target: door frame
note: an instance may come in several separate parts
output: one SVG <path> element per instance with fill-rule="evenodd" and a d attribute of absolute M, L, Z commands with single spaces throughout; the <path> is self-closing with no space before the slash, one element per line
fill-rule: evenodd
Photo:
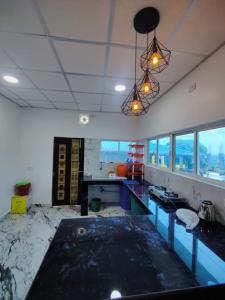
<path fill-rule="evenodd" d="M 80 140 L 79 159 L 79 163 L 78 184 L 78 204 L 80 204 L 81 194 L 81 186 L 80 182 L 83 178 L 84 166 L 84 138 L 79 138 L 73 137 L 75 138 L 61 137 L 54 137 L 53 144 L 53 157 L 52 178 L 52 206 L 54 206 L 71 205 L 70 200 L 70 186 L 68 183 L 67 188 L 66 190 L 65 188 L 65 194 L 68 199 L 69 200 L 59 202 L 55 197 L 57 192 L 57 188 L 58 182 L 57 178 L 54 177 L 58 175 L 57 174 L 58 156 L 58 149 L 56 146 L 57 143 L 65 143 L 67 144 L 66 151 L 66 156 L 70 156 L 71 154 L 72 139 L 79 140 Z M 71 172 L 71 166 L 70 162 L 67 166 L 66 179 L 64 179 L 68 182 L 70 182 Z"/>

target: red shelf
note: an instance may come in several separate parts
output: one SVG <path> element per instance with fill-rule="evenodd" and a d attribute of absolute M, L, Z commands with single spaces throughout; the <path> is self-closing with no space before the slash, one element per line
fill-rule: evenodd
<path fill-rule="evenodd" d="M 129 144 L 129 147 L 140 149 L 144 148 L 144 145 L 136 144 Z"/>

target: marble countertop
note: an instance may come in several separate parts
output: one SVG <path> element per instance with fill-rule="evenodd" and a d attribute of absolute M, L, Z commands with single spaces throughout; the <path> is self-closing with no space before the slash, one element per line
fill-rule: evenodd
<path fill-rule="evenodd" d="M 122 182 L 127 179 L 126 177 L 116 176 L 101 177 L 85 176 L 84 177 L 81 181 L 85 182 L 100 181 L 102 182 L 107 181 L 105 182 L 112 181 L 120 181 Z"/>
<path fill-rule="evenodd" d="M 148 193 L 147 184 L 141 185 L 129 185 L 129 189 L 148 210 L 150 215 L 101 218 L 84 218 L 63 220 L 52 242 L 29 293 L 27 299 L 75 299 L 79 300 L 88 299 L 109 299 L 114 291 L 118 292 L 123 296 L 127 296 L 149 294 L 195 287 L 202 287 L 214 285 L 222 286 L 225 282 L 225 227 L 217 223 L 210 227 L 202 223 L 192 231 L 188 232 L 183 224 L 176 219 L 174 208 L 164 206 Z"/>

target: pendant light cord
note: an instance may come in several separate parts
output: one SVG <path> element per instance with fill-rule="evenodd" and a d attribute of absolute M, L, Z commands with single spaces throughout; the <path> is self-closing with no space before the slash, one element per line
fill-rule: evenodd
<path fill-rule="evenodd" d="M 137 31 L 135 31 L 135 86 L 136 84 L 136 67 L 137 53 Z"/>

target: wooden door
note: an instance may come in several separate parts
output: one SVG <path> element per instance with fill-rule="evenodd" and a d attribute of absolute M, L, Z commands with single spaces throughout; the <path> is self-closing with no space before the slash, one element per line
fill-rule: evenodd
<path fill-rule="evenodd" d="M 53 174 L 52 197 L 52 205 L 75 205 L 80 203 L 80 181 L 83 177 L 84 157 L 84 139 L 72 138 L 63 138 L 55 137 L 54 140 L 53 166 Z"/>

